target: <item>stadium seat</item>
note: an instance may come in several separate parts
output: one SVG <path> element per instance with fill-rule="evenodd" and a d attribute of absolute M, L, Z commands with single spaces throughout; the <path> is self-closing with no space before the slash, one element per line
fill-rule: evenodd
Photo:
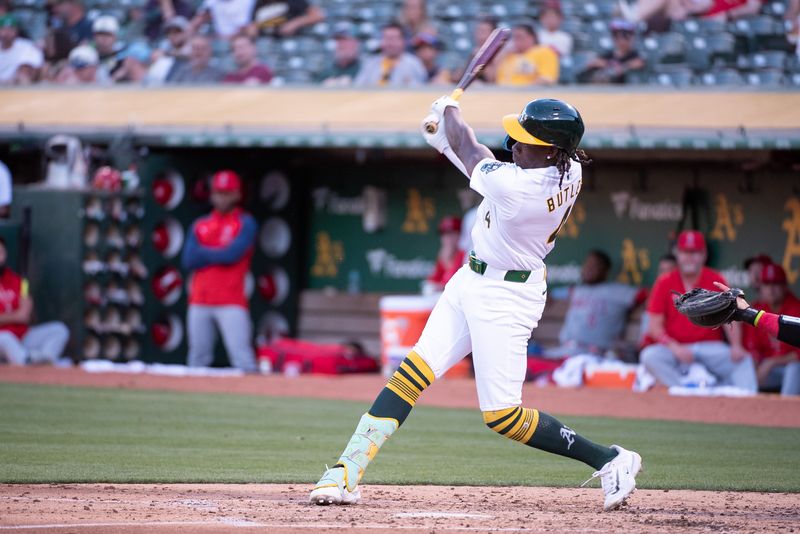
<path fill-rule="evenodd" d="M 774 17 L 775 18 L 783 18 L 785 14 L 786 10 L 786 4 L 781 1 L 767 1 L 762 8 L 762 14 Z"/>
<path fill-rule="evenodd" d="M 782 71 L 774 70 L 765 70 L 763 71 L 747 73 L 746 80 L 748 85 L 766 87 L 777 87 L 785 84 L 786 79 Z"/>
<path fill-rule="evenodd" d="M 692 84 L 694 80 L 694 76 L 690 68 L 677 68 L 655 73 L 652 77 L 652 81 L 659 85 L 673 87 L 686 87 Z"/>
<path fill-rule="evenodd" d="M 713 86 L 740 86 L 745 84 L 745 81 L 742 77 L 739 72 L 733 69 L 724 69 L 705 73 L 700 76 L 700 82 L 702 85 Z"/>
<path fill-rule="evenodd" d="M 689 66 L 696 72 L 700 72 L 707 71 L 711 64 L 711 51 L 705 38 L 698 36 L 693 36 L 690 41 L 690 45 L 686 52 L 686 60 Z"/>
<path fill-rule="evenodd" d="M 737 56 L 736 49 L 736 40 L 733 35 L 726 33 L 719 33 L 721 34 L 709 35 L 705 38 L 710 54 L 710 58 L 713 64 L 723 64 L 728 65 L 735 61 Z"/>
<path fill-rule="evenodd" d="M 747 56 L 740 56 L 741 63 L 739 64 L 740 68 L 746 69 L 763 70 L 761 69 L 779 70 L 783 71 L 786 67 L 787 63 L 787 53 L 780 51 L 770 51 L 766 52 L 760 52 Z"/>
<path fill-rule="evenodd" d="M 582 20 L 576 17 L 574 18 L 565 18 L 560 28 L 567 33 L 574 36 L 575 34 L 580 33 L 584 31 L 584 26 Z"/>
<path fill-rule="evenodd" d="M 800 73 L 794 73 L 789 77 L 788 82 L 794 87 L 800 87 Z"/>

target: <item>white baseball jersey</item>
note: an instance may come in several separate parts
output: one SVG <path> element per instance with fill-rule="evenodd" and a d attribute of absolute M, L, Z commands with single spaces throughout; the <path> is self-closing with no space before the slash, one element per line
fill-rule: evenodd
<path fill-rule="evenodd" d="M 559 188 L 559 173 L 555 166 L 533 169 L 523 169 L 513 163 L 505 163 L 486 157 L 476 165 L 471 176 L 470 187 L 483 196 L 472 232 L 473 248 L 478 258 L 493 267 L 508 270 L 537 270 L 544 266 L 543 260 L 552 249 L 558 232 L 568 217 L 580 191 L 582 182 L 582 171 L 579 163 L 573 161 Z"/>

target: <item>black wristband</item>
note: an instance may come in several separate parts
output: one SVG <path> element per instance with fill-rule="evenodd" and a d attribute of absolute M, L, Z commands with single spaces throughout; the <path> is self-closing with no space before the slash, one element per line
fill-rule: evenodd
<path fill-rule="evenodd" d="M 738 308 L 734 313 L 732 317 L 734 320 L 744 322 L 753 326 L 754 326 L 759 313 L 759 310 L 749 307 L 743 310 Z"/>

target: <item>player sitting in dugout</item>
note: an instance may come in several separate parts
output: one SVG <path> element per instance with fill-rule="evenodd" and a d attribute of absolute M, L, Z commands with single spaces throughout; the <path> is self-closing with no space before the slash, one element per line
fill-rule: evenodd
<path fill-rule="evenodd" d="M 5 360 L 12 364 L 21 365 L 31 364 L 54 363 L 60 358 L 69 339 L 69 331 L 66 325 L 58 321 L 53 321 L 33 326 L 34 304 L 29 292 L 29 282 L 7 266 L 7 250 L 5 241 L 0 237 L 0 361 Z"/>
<path fill-rule="evenodd" d="M 587 354 L 605 355 L 608 350 L 621 348 L 620 341 L 631 310 L 645 301 L 646 291 L 629 285 L 607 280 L 613 264 L 609 256 L 601 250 L 592 250 L 586 256 L 581 271 L 582 283 L 571 288 L 569 295 L 569 307 L 559 337 L 560 345 L 544 351 L 547 357 L 560 357 Z"/>

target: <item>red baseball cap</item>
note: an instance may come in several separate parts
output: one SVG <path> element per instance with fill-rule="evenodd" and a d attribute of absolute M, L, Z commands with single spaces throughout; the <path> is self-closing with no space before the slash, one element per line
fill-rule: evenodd
<path fill-rule="evenodd" d="M 440 234 L 448 232 L 461 232 L 461 219 L 457 217 L 453 216 L 449 216 L 443 218 L 440 222 L 438 227 L 438 231 Z"/>
<path fill-rule="evenodd" d="M 238 174 L 231 170 L 222 170 L 214 173 L 212 180 L 212 190 L 220 192 L 241 192 L 241 180 Z"/>
<path fill-rule="evenodd" d="M 780 265 L 772 264 L 767 264 L 762 268 L 761 275 L 761 281 L 765 284 L 787 284 L 787 277 L 784 269 Z"/>
<path fill-rule="evenodd" d="M 688 252 L 706 251 L 706 242 L 702 232 L 694 230 L 684 230 L 678 235 L 677 246 L 678 250 Z"/>

